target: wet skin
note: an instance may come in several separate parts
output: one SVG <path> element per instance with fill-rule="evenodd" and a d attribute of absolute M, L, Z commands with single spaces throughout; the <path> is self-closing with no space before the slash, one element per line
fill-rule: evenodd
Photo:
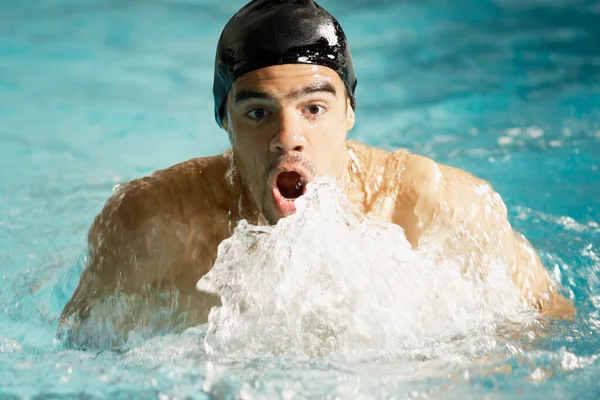
<path fill-rule="evenodd" d="M 558 291 L 529 242 L 510 227 L 504 202 L 488 183 L 462 170 L 438 164 L 427 158 L 401 150 L 389 152 L 346 139 L 354 124 L 354 114 L 341 79 L 329 68 L 310 65 L 280 65 L 253 71 L 239 78 L 229 94 L 223 126 L 230 138 L 232 148 L 220 156 L 193 159 L 119 186 L 96 218 L 89 232 L 88 265 L 74 294 L 61 314 L 61 329 L 67 327 L 74 342 L 84 344 L 87 339 L 78 329 L 95 309 L 108 304 L 112 296 L 138 295 L 145 299 L 146 308 L 114 319 L 113 324 L 121 341 L 129 330 L 152 326 L 149 316 L 158 293 L 176 293 L 177 301 L 170 303 L 175 317 L 164 326 L 180 329 L 206 322 L 210 307 L 220 303 L 217 297 L 196 291 L 195 284 L 215 264 L 218 243 L 230 236 L 238 220 L 245 219 L 254 224 L 274 224 L 279 219 L 294 212 L 293 199 L 305 192 L 305 185 L 317 176 L 328 175 L 336 177 L 348 198 L 368 217 L 401 225 L 412 247 L 432 241 L 442 245 L 444 257 L 453 257 L 461 263 L 465 274 L 483 273 L 484 258 L 501 260 L 509 266 L 513 280 L 521 292 L 522 300 L 547 316 L 572 318 L 576 310 Z"/>

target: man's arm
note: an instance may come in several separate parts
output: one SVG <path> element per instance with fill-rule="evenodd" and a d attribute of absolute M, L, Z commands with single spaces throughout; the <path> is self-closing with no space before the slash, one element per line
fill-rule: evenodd
<path fill-rule="evenodd" d="M 411 154 L 407 161 L 404 179 L 409 181 L 409 186 L 413 188 L 411 196 L 414 209 L 413 216 L 415 229 L 406 233 L 413 244 L 425 242 L 429 240 L 444 247 L 448 252 L 459 259 L 464 267 L 463 273 L 485 273 L 481 266 L 489 265 L 490 260 L 499 260 L 509 267 L 512 279 L 520 291 L 522 301 L 537 308 L 544 314 L 557 317 L 569 318 L 574 316 L 575 310 L 571 303 L 560 294 L 558 285 L 553 282 L 530 243 L 521 235 L 513 230 L 508 220 L 506 207 L 500 196 L 494 191 L 489 183 L 459 169 L 434 163 L 431 159 Z"/>
<path fill-rule="evenodd" d="M 107 202 L 104 208 L 96 218 L 89 232 L 87 265 L 72 297 L 62 312 L 59 332 L 66 333 L 69 341 L 78 346 L 111 347 L 122 345 L 131 330 L 142 331 L 180 330 L 205 321 L 209 309 L 215 302 L 214 297 L 195 291 L 195 283 L 204 272 L 202 260 L 198 252 L 211 253 L 203 250 L 209 246 L 200 235 L 190 234 L 189 225 L 182 222 L 174 213 L 180 211 L 181 205 L 169 198 L 169 193 L 162 188 L 152 187 L 147 180 L 141 179 L 122 185 Z"/>

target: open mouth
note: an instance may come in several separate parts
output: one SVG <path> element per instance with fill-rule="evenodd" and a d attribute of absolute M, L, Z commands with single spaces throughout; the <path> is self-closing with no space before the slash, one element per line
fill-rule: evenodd
<path fill-rule="evenodd" d="M 309 174 L 304 172 L 303 170 L 288 166 L 281 169 L 274 178 L 272 182 L 272 194 L 274 202 L 279 214 L 285 217 L 295 213 L 296 209 L 294 201 L 306 193 L 307 189 L 307 185 L 310 180 Z"/>
<path fill-rule="evenodd" d="M 301 174 L 295 171 L 284 171 L 279 173 L 276 180 L 276 184 L 278 189 L 281 194 L 285 199 L 292 200 L 296 199 L 305 193 L 306 189 L 306 183 L 304 179 Z"/>

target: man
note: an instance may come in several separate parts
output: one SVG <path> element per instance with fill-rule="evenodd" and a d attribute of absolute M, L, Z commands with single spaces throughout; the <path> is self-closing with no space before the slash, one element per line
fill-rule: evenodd
<path fill-rule="evenodd" d="M 230 236 L 238 220 L 245 219 L 254 224 L 272 224 L 295 211 L 294 200 L 305 192 L 306 184 L 321 174 L 336 176 L 346 195 L 366 216 L 402 226 L 412 247 L 429 240 L 438 242 L 463 265 L 465 272 L 477 270 L 485 257 L 507 263 L 524 302 L 549 315 L 571 317 L 575 309 L 561 295 L 526 239 L 512 230 L 502 200 L 487 183 L 463 171 L 402 150 L 392 153 L 345 140 L 354 123 L 356 79 L 347 40 L 337 20 L 311 0 L 254 0 L 241 9 L 227 24 L 218 43 L 215 68 L 214 93 L 216 122 L 228 133 L 232 149 L 218 156 L 190 160 L 120 186 L 97 217 L 89 233 L 89 263 L 74 294 L 61 315 L 61 325 L 73 342 L 83 344 L 120 344 L 130 330 L 184 328 L 205 322 L 211 306 L 219 303 L 215 297 L 195 290 L 195 283 L 213 267 L 219 243 Z M 108 337 L 92 339 L 92 330 L 105 329 Z M 151 312 L 157 308 L 169 310 L 161 320 Z"/>

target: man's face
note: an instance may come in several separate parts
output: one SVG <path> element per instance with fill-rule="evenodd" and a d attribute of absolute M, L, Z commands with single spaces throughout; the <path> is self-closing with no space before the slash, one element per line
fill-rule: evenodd
<path fill-rule="evenodd" d="M 305 192 L 307 183 L 319 175 L 342 176 L 345 165 L 347 132 L 354 126 L 354 113 L 347 96 L 344 84 L 336 72 L 327 67 L 299 64 L 270 66 L 246 74 L 236 80 L 228 96 L 226 117 L 223 122 L 224 129 L 228 131 L 233 150 L 236 167 L 252 200 L 270 223 L 275 224 L 279 219 L 295 212 L 293 201 Z"/>

